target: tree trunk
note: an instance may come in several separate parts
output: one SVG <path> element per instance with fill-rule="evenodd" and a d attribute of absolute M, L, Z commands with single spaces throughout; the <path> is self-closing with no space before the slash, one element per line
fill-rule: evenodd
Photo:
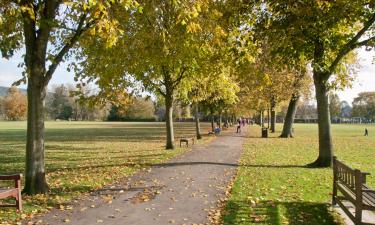
<path fill-rule="evenodd" d="M 196 135 L 197 139 L 201 139 L 202 138 L 201 133 L 200 125 L 199 112 L 199 106 L 197 103 L 195 106 L 195 114 L 196 130 Z"/>
<path fill-rule="evenodd" d="M 284 120 L 283 128 L 282 132 L 280 136 L 282 138 L 286 138 L 293 137 L 293 134 L 292 129 L 295 116 L 297 107 L 297 104 L 299 99 L 299 95 L 295 95 L 293 94 L 290 100 L 288 107 L 287 113 Z"/>
<path fill-rule="evenodd" d="M 270 106 L 271 114 L 271 122 L 270 120 L 271 124 L 271 133 L 275 133 L 276 127 L 276 114 L 275 110 L 276 104 L 275 100 L 272 97 Z"/>
<path fill-rule="evenodd" d="M 166 121 L 167 138 L 166 141 L 166 149 L 173 149 L 175 148 L 174 143 L 174 138 L 173 119 L 173 95 L 168 95 L 168 93 L 165 97 L 166 115 L 165 113 Z"/>
<path fill-rule="evenodd" d="M 28 96 L 28 109 L 27 132 L 26 155 L 25 180 L 25 184 L 23 192 L 29 195 L 39 194 L 43 194 L 48 191 L 48 187 L 45 176 L 44 149 L 44 108 L 45 98 L 46 92 L 45 87 L 40 80 L 36 76 L 32 76 L 32 77 L 28 79 L 27 98 Z"/>
<path fill-rule="evenodd" d="M 276 113 L 274 109 L 272 109 L 271 112 L 271 133 L 275 133 L 276 127 Z"/>
<path fill-rule="evenodd" d="M 213 133 L 215 128 L 214 124 L 215 120 L 214 122 L 215 119 L 213 114 L 211 114 L 211 125 L 212 131 Z"/>
<path fill-rule="evenodd" d="M 218 124 L 219 128 L 222 128 L 222 115 L 220 112 L 219 117 L 219 126 Z"/>
<path fill-rule="evenodd" d="M 260 111 L 259 118 L 259 125 L 262 127 L 264 127 L 264 124 L 263 113 L 264 115 L 263 111 L 264 110 Z"/>
<path fill-rule="evenodd" d="M 332 165 L 333 149 L 331 131 L 331 126 L 330 116 L 328 95 L 328 91 L 326 86 L 326 82 L 320 78 L 325 75 L 314 72 L 314 83 L 315 87 L 317 104 L 318 116 L 319 142 L 319 155 L 315 162 L 311 163 L 310 166 L 317 167 L 328 167 Z"/>
<path fill-rule="evenodd" d="M 267 112 L 267 128 L 270 129 L 270 110 L 268 107 Z"/>

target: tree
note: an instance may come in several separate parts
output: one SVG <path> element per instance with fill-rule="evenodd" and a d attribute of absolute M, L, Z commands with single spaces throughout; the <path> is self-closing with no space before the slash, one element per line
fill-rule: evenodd
<path fill-rule="evenodd" d="M 173 106 L 178 92 L 182 85 L 189 85 L 187 81 L 195 75 L 195 71 L 199 66 L 199 60 L 206 49 L 202 37 L 206 29 L 211 29 L 213 35 L 205 37 L 211 41 L 218 36 L 222 36 L 223 31 L 211 22 L 223 16 L 219 13 L 209 13 L 208 8 L 209 2 L 202 0 L 192 1 L 158 1 L 139 1 L 142 8 L 142 13 L 119 13 L 115 15 L 120 21 L 129 18 L 133 23 L 119 23 L 127 32 L 122 33 L 121 40 L 113 49 L 106 49 L 105 44 L 95 41 L 91 42 L 91 46 L 85 49 L 82 54 L 85 61 L 80 64 L 80 78 L 97 79 L 100 87 L 105 89 L 108 84 L 112 87 L 119 85 L 126 86 L 130 83 L 139 82 L 143 89 L 162 97 L 164 101 L 167 136 L 166 141 L 166 149 L 174 149 Z M 93 48 L 97 54 L 93 57 L 85 57 L 92 54 Z M 102 63 L 97 65 L 99 59 Z"/>
<path fill-rule="evenodd" d="M 69 93 L 67 87 L 66 88 L 63 84 L 58 86 L 57 86 L 52 90 L 52 94 L 51 101 L 49 107 L 49 111 L 51 118 L 55 119 L 68 120 L 73 116 L 73 106 L 72 101 L 70 101 Z"/>
<path fill-rule="evenodd" d="M 316 161 L 310 164 L 310 166 L 323 167 L 331 166 L 333 154 L 328 97 L 328 93 L 333 85 L 343 84 L 344 85 L 350 80 L 348 76 L 352 71 L 352 62 L 350 62 L 351 55 L 353 50 L 363 46 L 374 47 L 373 25 L 375 18 L 374 6 L 372 2 L 363 0 L 357 1 L 322 1 L 318 0 L 290 2 L 281 0 L 279 1 L 270 1 L 267 5 L 263 5 L 263 11 L 262 15 L 266 18 L 260 19 L 269 34 L 268 36 L 272 35 L 272 44 L 276 46 L 278 52 L 291 60 L 303 58 L 311 62 L 317 102 L 318 114 L 319 140 L 319 155 Z"/>
<path fill-rule="evenodd" d="M 367 119 L 375 119 L 375 92 L 360 92 L 357 97 L 354 99 L 352 104 L 353 106 L 352 116 L 357 117 L 363 117 Z"/>
<path fill-rule="evenodd" d="M 338 95 L 334 93 L 329 93 L 329 109 L 331 117 L 339 117 L 341 112 L 341 103 Z"/>
<path fill-rule="evenodd" d="M 340 104 L 340 110 L 341 108 L 340 115 L 342 117 L 347 118 L 351 117 L 352 113 L 352 108 L 347 101 L 342 101 Z"/>
<path fill-rule="evenodd" d="M 24 118 L 25 118 L 27 111 L 27 99 L 25 95 L 21 93 L 19 89 L 17 87 L 13 86 L 14 87 L 9 88 L 7 94 L 4 99 L 4 110 L 6 118 L 10 120 L 18 120 Z"/>
<path fill-rule="evenodd" d="M 155 120 L 155 107 L 153 102 L 149 99 L 138 97 L 134 97 L 126 106 L 122 106 L 112 105 L 110 112 L 108 116 L 108 120 L 112 121 L 137 120 Z"/>
<path fill-rule="evenodd" d="M 294 80 L 291 87 L 292 92 L 291 97 L 289 101 L 287 112 L 285 116 L 282 133 L 281 133 L 280 137 L 282 138 L 286 138 L 293 137 L 293 125 L 295 117 L 297 110 L 298 102 L 302 94 L 305 98 L 309 97 L 311 84 L 311 79 L 305 68 L 300 68 L 296 70 L 294 70 L 295 76 L 294 75 Z M 300 67 L 304 64 L 302 63 L 301 63 Z"/>
<path fill-rule="evenodd" d="M 59 64 L 70 56 L 71 50 L 81 38 L 85 34 L 103 38 L 111 45 L 116 41 L 116 33 L 121 32 L 117 27 L 117 22 L 111 16 L 110 9 L 126 8 L 133 7 L 135 3 L 131 0 L 119 1 L 102 1 L 96 0 L 88 1 L 30 0 L 14 1 L 6 0 L 0 2 L 0 50 L 3 57 L 10 58 L 17 49 L 25 48 L 24 63 L 24 77 L 21 81 L 27 82 L 28 112 L 25 178 L 24 192 L 30 194 L 47 193 L 48 187 L 45 177 L 44 150 L 44 105 L 46 94 L 46 88 Z"/>
<path fill-rule="evenodd" d="M 4 102 L 3 96 L 2 98 L 0 95 L 0 117 L 1 119 L 5 117 Z"/>
<path fill-rule="evenodd" d="M 305 119 L 303 120 L 310 119 L 316 119 L 317 117 L 317 110 L 316 105 L 313 104 L 310 99 L 303 98 L 299 103 L 296 113 L 296 118 L 301 119 Z"/>

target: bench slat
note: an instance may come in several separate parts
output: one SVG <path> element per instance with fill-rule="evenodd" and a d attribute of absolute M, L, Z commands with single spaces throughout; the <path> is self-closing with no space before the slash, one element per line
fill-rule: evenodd
<path fill-rule="evenodd" d="M 374 194 L 363 192 L 363 199 L 366 204 L 367 205 L 371 207 L 374 207 L 375 209 L 375 194 Z"/>
<path fill-rule="evenodd" d="M 0 175 L 0 181 L 13 180 L 19 180 L 23 177 L 22 176 L 21 174 L 14 174 L 10 175 Z"/>
<path fill-rule="evenodd" d="M 366 210 L 375 210 L 375 190 L 372 189 L 365 185 L 366 181 L 366 176 L 369 173 L 364 173 L 359 170 L 351 168 L 338 160 L 334 156 L 333 161 L 333 175 L 334 179 L 333 186 L 333 196 L 332 200 L 333 204 L 337 203 L 350 218 L 355 224 L 364 224 L 362 221 L 362 215 L 361 211 Z M 352 214 L 347 207 L 343 204 L 343 200 L 349 201 L 354 205 L 355 209 L 355 214 Z M 343 196 L 337 196 L 338 190 Z"/>

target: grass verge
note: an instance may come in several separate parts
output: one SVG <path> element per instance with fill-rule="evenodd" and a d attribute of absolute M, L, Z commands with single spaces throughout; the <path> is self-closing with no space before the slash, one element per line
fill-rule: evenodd
<path fill-rule="evenodd" d="M 295 139 L 284 139 L 278 138 L 279 133 L 271 134 L 269 139 L 260 138 L 260 128 L 256 125 L 249 129 L 249 138 L 245 145 L 237 177 L 223 213 L 222 220 L 223 224 L 298 224 L 305 225 L 342 224 L 341 218 L 331 210 L 330 204 L 332 188 L 332 172 L 330 168 L 316 169 L 306 168 L 305 165 L 315 160 L 318 153 L 317 124 L 295 124 Z M 367 179 L 369 186 L 375 187 L 375 139 L 370 134 L 375 133 L 375 126 L 367 126 L 370 132 L 369 137 L 363 137 L 365 125 L 333 125 L 333 140 L 337 157 L 351 166 L 374 174 Z M 280 125 L 277 130 L 282 130 Z"/>

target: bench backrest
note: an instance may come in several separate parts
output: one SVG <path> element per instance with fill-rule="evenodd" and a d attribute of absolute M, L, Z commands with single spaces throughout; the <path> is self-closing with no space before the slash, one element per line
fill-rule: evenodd
<path fill-rule="evenodd" d="M 21 184 L 22 174 L 14 174 L 12 175 L 0 175 L 0 181 L 14 181 L 14 187 L 17 188 L 21 188 Z"/>
<path fill-rule="evenodd" d="M 361 173 L 361 171 L 357 169 L 353 169 L 341 162 L 334 157 L 333 160 L 334 179 L 354 192 L 358 189 L 362 189 L 362 184 L 365 183 L 365 177 L 366 175 Z"/>

